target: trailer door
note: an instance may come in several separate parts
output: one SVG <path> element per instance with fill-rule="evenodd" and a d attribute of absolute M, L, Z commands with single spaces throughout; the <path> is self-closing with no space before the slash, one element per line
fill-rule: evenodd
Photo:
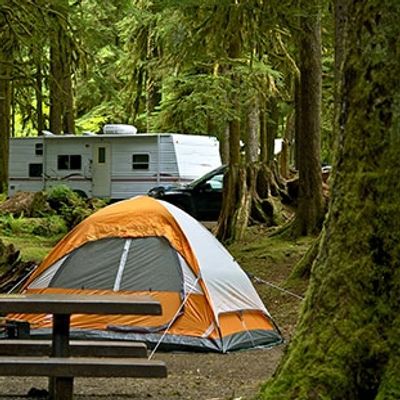
<path fill-rule="evenodd" d="M 101 143 L 99 144 L 95 144 L 93 148 L 92 178 L 92 197 L 111 197 L 111 143 Z"/>

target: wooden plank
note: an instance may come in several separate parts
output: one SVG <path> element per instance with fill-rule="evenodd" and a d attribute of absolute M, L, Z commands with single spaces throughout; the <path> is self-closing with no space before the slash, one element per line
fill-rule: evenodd
<path fill-rule="evenodd" d="M 11 357 L 0 357 L 0 376 L 30 376 L 67 377 L 123 377 L 146 378 L 162 378 L 167 376 L 167 371 L 165 363 L 161 361 L 133 358 L 97 358 L 81 357 L 77 358 L 73 357 Z"/>
<path fill-rule="evenodd" d="M 49 381 L 49 394 L 50 394 L 49 398 L 52 400 L 73 400 L 73 393 L 74 377 L 51 377 Z"/>
<path fill-rule="evenodd" d="M 121 358 L 128 357 L 146 358 L 147 354 L 147 348 L 145 344 L 141 343 L 125 341 L 112 341 L 72 340 L 70 343 L 70 355 L 74 357 L 117 357 Z M 0 355 L 9 356 L 49 356 L 51 353 L 51 340 L 23 339 L 4 339 L 0 341 Z"/>
<path fill-rule="evenodd" d="M 8 312 L 28 314 L 30 313 L 39 314 L 118 314 L 161 315 L 162 312 L 160 303 L 149 296 L 117 295 L 91 295 L 63 294 L 0 294 L 0 313 L 10 313 Z"/>

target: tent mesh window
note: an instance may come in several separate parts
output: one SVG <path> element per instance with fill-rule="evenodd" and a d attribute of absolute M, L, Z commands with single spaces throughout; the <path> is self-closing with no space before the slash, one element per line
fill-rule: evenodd
<path fill-rule="evenodd" d="M 71 253 L 51 280 L 49 287 L 80 289 L 96 289 L 111 290 L 115 288 L 117 276 L 122 274 L 118 290 L 133 291 L 166 291 L 181 292 L 183 287 L 183 277 L 177 253 L 164 238 L 150 237 L 133 239 L 119 238 L 109 238 L 86 243 Z M 124 249 L 129 252 L 123 257 Z M 128 247 L 126 241 L 130 241 Z"/>

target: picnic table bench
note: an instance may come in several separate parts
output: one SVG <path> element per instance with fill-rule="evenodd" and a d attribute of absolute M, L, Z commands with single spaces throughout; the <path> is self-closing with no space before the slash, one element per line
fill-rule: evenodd
<path fill-rule="evenodd" d="M 69 345 L 70 357 L 121 357 L 147 358 L 147 347 L 144 343 L 127 341 L 105 340 L 70 340 Z M 2 339 L 0 342 L 0 356 L 50 356 L 52 351 L 52 344 L 51 340 L 35 339 Z"/>
<path fill-rule="evenodd" d="M 70 332 L 70 314 L 161 314 L 161 305 L 150 297 L 126 296 L 122 295 L 114 296 L 43 294 L 22 294 L 20 295 L 0 295 L 0 313 L 20 313 L 53 314 L 52 340 L 47 342 L 28 339 L 21 339 L 19 347 L 14 339 L 0 340 L 0 375 L 7 376 L 48 376 L 50 398 L 57 400 L 71 400 L 73 393 L 73 377 L 130 377 L 157 378 L 166 377 L 167 373 L 165 363 L 144 358 L 137 358 L 136 354 L 127 358 L 117 356 L 117 345 L 112 345 L 106 351 L 107 343 L 101 344 L 97 341 L 78 342 L 69 340 Z M 143 355 L 143 344 L 137 345 L 139 357 Z M 120 348 L 128 348 L 127 344 L 119 343 Z M 34 352 L 27 355 L 29 348 Z"/>

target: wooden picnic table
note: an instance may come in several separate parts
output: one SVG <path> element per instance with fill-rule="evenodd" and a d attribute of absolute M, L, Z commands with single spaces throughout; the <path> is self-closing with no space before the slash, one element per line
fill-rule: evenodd
<path fill-rule="evenodd" d="M 53 314 L 52 349 L 49 361 L 62 364 L 62 359 L 70 357 L 70 318 L 72 314 L 123 314 L 160 315 L 162 311 L 160 303 L 149 296 L 114 295 L 46 294 L 14 294 L 0 295 L 0 313 Z M 49 391 L 52 398 L 57 400 L 72 398 L 73 388 L 73 376 L 52 376 L 50 380 Z M 11 360 L 8 370 L 12 371 L 15 363 L 15 372 L 23 362 L 28 365 L 25 361 L 16 357 L 13 365 Z M 31 375 L 36 375 L 34 362 Z M 135 376 L 132 370 L 130 376 Z M 81 374 L 79 376 L 90 376 Z"/>

